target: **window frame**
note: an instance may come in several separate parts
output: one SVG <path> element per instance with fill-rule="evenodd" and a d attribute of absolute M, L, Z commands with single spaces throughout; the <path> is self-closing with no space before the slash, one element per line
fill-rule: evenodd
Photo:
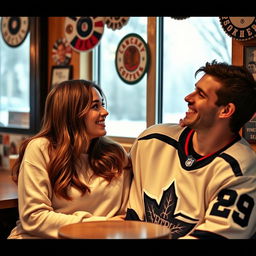
<path fill-rule="evenodd" d="M 44 104 L 47 93 L 47 76 L 44 74 L 47 74 L 47 44 L 48 40 L 47 31 L 47 17 L 29 17 L 30 21 L 30 74 L 29 72 L 30 79 L 30 93 L 29 97 L 30 103 L 30 112 L 29 119 L 30 127 L 26 128 L 0 127 L 0 132 L 3 133 L 28 134 L 33 134 L 40 130 L 41 121 L 44 109 Z"/>
<path fill-rule="evenodd" d="M 147 94 L 146 105 L 146 128 L 156 123 L 156 117 L 157 119 L 156 110 L 157 94 L 156 94 L 159 82 L 157 82 L 157 73 L 161 72 L 156 72 L 157 64 L 156 60 L 157 52 L 157 45 L 158 45 L 157 41 L 159 36 L 154 32 L 158 31 L 158 26 L 157 17 L 148 17 L 147 28 L 147 43 L 149 48 L 150 56 L 150 63 L 149 68 L 147 74 L 147 91 L 146 96 Z M 99 62 L 100 64 L 100 58 L 101 46 L 99 43 L 98 47 L 94 48 L 92 52 L 92 74 L 93 80 L 97 82 L 97 84 L 101 84 L 100 77 L 101 72 Z M 132 137 L 109 136 L 109 137 L 125 146 L 125 147 L 129 148 L 136 138 Z M 158 100 L 158 104 L 162 105 L 162 102 Z"/>
<path fill-rule="evenodd" d="M 163 122 L 163 61 L 164 39 L 164 16 L 157 16 L 155 17 L 147 17 L 147 43 L 149 48 L 150 58 L 150 64 L 147 74 L 146 113 L 146 127 Z M 97 63 L 100 63 L 100 59 L 101 45 L 99 44 L 92 52 L 92 74 L 93 80 L 100 84 L 100 65 Z M 124 145 L 131 145 L 136 138 L 130 137 L 108 136 L 111 138 L 119 142 Z M 232 39 L 231 52 L 233 52 L 233 41 Z M 233 54 L 231 54 L 231 62 L 233 61 Z"/>

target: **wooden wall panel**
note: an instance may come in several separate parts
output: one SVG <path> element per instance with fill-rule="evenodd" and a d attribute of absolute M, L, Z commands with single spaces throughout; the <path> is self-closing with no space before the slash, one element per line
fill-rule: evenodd
<path fill-rule="evenodd" d="M 233 38 L 232 43 L 232 63 L 235 65 L 243 65 L 244 51 L 244 47 L 247 46 L 256 46 L 256 39 L 254 39 L 246 41 L 242 41 L 234 40 Z"/>
<path fill-rule="evenodd" d="M 52 52 L 53 46 L 57 39 L 66 37 L 65 36 L 64 28 L 65 22 L 65 17 L 49 17 L 48 20 L 48 89 L 50 88 L 51 76 L 51 66 L 56 65 L 52 57 Z M 80 56 L 79 52 L 72 50 L 72 55 L 70 65 L 74 66 L 73 67 L 73 78 L 75 79 L 79 79 L 80 73 Z"/>

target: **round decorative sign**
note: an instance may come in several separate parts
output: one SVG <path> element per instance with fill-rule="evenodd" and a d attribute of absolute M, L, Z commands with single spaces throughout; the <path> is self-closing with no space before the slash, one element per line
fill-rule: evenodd
<path fill-rule="evenodd" d="M 70 63 L 72 52 L 71 46 L 69 45 L 67 40 L 64 38 L 59 38 L 55 43 L 52 50 L 52 55 L 53 59 L 57 65 L 67 65 Z"/>
<path fill-rule="evenodd" d="M 191 16 L 172 16 L 170 17 L 177 20 L 181 20 L 189 18 Z"/>
<path fill-rule="evenodd" d="M 12 47 L 16 47 L 22 44 L 26 37 L 29 31 L 29 17 L 2 17 L 1 22 L 1 32 L 4 40 L 7 44 L 8 45 Z"/>
<path fill-rule="evenodd" d="M 113 30 L 120 29 L 125 25 L 126 25 L 129 19 L 129 17 L 106 17 L 105 19 L 105 23 L 109 29 L 110 27 Z"/>
<path fill-rule="evenodd" d="M 220 22 L 225 32 L 230 36 L 237 40 L 248 40 L 254 38 L 256 35 L 256 17 L 220 17 Z"/>
<path fill-rule="evenodd" d="M 118 46 L 116 51 L 115 62 L 117 72 L 121 79 L 125 82 L 129 84 L 134 84 L 140 81 L 148 70 L 149 51 L 148 46 L 142 37 L 137 34 L 132 33 L 125 36 L 120 42 Z"/>
<path fill-rule="evenodd" d="M 101 38 L 104 31 L 104 17 L 66 17 L 65 22 L 65 35 L 70 45 L 74 50 L 79 52 L 84 51 L 89 51 L 96 46 L 99 42 Z"/>

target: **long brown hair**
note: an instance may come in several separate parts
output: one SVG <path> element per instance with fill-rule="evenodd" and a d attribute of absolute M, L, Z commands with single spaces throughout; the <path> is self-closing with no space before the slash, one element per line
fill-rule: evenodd
<path fill-rule="evenodd" d="M 43 120 L 42 127 L 38 134 L 25 140 L 20 147 L 19 152 L 19 157 L 13 166 L 12 171 L 13 179 L 17 184 L 20 166 L 27 146 L 30 141 L 36 138 L 43 137 L 49 140 L 48 152 L 50 160 L 47 165 L 47 169 L 51 184 L 56 195 L 69 200 L 73 199 L 68 194 L 68 190 L 70 186 L 76 187 L 83 195 L 87 192 L 90 192 L 90 188 L 85 184 L 80 181 L 76 171 L 76 164 L 80 158 L 82 153 L 88 152 L 89 165 L 95 175 L 103 177 L 110 182 L 116 176 L 120 174 L 125 167 L 124 164 L 128 164 L 126 154 L 124 150 L 120 145 L 106 137 L 102 137 L 96 138 L 90 141 L 87 135 L 85 124 L 85 118 L 90 108 L 92 101 L 92 87 L 96 88 L 104 99 L 105 97 L 100 87 L 90 81 L 82 80 L 69 80 L 61 83 L 52 89 L 47 96 Z"/>

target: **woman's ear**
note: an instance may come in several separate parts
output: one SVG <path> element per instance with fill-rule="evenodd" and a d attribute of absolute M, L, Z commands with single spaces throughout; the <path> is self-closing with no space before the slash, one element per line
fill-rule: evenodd
<path fill-rule="evenodd" d="M 222 118 L 230 118 L 234 113 L 236 108 L 234 104 L 233 103 L 229 103 L 225 106 L 223 106 L 220 112 L 219 117 Z"/>

